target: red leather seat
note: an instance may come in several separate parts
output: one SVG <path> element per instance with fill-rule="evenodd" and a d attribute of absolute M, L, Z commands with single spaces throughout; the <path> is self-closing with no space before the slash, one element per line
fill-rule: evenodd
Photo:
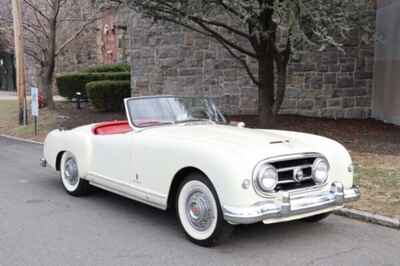
<path fill-rule="evenodd" d="M 97 124 L 92 128 L 92 132 L 96 135 L 105 135 L 120 134 L 127 133 L 133 131 L 133 130 L 130 126 L 127 120 L 122 120 L 124 121 L 114 121 L 102 122 Z"/>

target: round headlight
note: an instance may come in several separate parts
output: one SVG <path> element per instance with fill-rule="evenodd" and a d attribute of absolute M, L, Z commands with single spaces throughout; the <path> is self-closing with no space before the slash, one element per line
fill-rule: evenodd
<path fill-rule="evenodd" d="M 267 192 L 272 192 L 275 188 L 278 182 L 278 174 L 276 169 L 272 165 L 266 164 L 261 166 L 258 170 L 256 174 L 256 177 L 257 183 L 260 189 Z"/>
<path fill-rule="evenodd" d="M 313 165 L 312 175 L 313 179 L 316 184 L 322 184 L 326 182 L 328 178 L 329 166 L 329 164 L 327 160 L 322 158 L 317 158 L 319 159 L 316 159 Z"/>

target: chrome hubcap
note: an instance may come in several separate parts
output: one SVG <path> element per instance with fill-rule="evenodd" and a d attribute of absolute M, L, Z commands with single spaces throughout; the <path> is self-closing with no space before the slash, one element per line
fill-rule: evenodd
<path fill-rule="evenodd" d="M 64 169 L 65 178 L 68 182 L 69 184 L 73 186 L 77 184 L 79 180 L 78 175 L 78 170 L 77 165 L 74 159 L 72 158 L 70 158 L 66 161 Z"/>
<path fill-rule="evenodd" d="M 190 223 L 195 229 L 199 231 L 203 231 L 207 230 L 210 226 L 214 218 L 213 213 L 212 205 L 208 196 L 204 192 L 200 191 L 194 191 L 188 198 L 186 205 L 186 215 Z"/>

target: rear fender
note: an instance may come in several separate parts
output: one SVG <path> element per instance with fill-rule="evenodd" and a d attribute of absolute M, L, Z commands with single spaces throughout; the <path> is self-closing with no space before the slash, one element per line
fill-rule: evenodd
<path fill-rule="evenodd" d="M 49 165 L 53 168 L 57 170 L 57 164 L 61 158 L 61 154 L 66 151 L 70 152 L 75 156 L 78 163 L 78 169 L 81 177 L 85 177 L 88 173 L 89 169 L 91 154 L 91 144 L 90 137 L 83 132 L 64 131 L 58 130 L 52 130 L 48 135 L 45 140 L 44 145 L 44 157 Z"/>

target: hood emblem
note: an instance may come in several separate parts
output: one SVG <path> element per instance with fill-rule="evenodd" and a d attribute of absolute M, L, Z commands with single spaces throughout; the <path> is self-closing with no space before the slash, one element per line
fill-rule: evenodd
<path fill-rule="evenodd" d="M 297 182 L 299 183 L 303 181 L 304 179 L 304 173 L 302 169 L 301 168 L 297 168 L 293 170 L 293 179 Z"/>

